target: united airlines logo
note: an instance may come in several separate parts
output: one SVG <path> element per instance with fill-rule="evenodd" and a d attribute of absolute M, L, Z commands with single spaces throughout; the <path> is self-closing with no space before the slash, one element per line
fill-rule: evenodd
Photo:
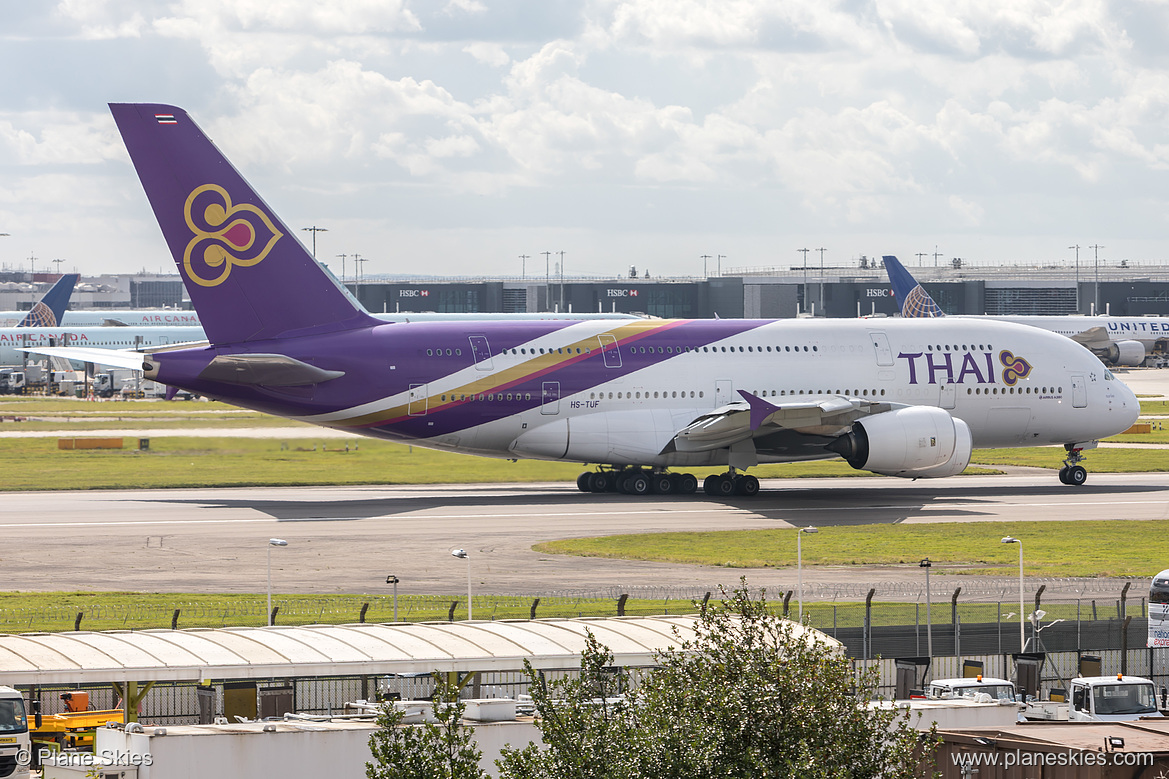
<path fill-rule="evenodd" d="M 184 253 L 183 265 L 188 277 L 197 284 L 207 287 L 218 286 L 227 280 L 234 266 L 247 267 L 256 265 L 268 255 L 282 234 L 263 211 L 251 204 L 233 205 L 226 190 L 215 184 L 207 184 L 194 189 L 187 198 L 184 211 L 185 222 L 194 234 Z"/>
<path fill-rule="evenodd" d="M 59 324 L 52 310 L 42 302 L 38 301 L 29 312 L 24 321 L 24 326 L 33 327 L 55 327 Z"/>
<path fill-rule="evenodd" d="M 905 361 L 908 368 L 910 384 L 995 384 L 997 372 L 993 362 L 995 356 L 991 351 L 979 352 L 963 351 L 945 352 L 932 351 L 928 352 L 899 352 L 898 358 Z M 1004 385 L 1011 387 L 1029 375 L 1033 367 L 1027 360 L 1004 350 L 997 355 L 1002 368 L 1000 376 Z"/>
<path fill-rule="evenodd" d="M 1016 357 L 1009 351 L 1005 351 L 1000 352 L 999 359 L 1004 367 L 1002 374 L 1003 383 L 1009 386 L 1013 386 L 1017 383 L 1019 379 L 1026 378 L 1032 369 L 1031 364 L 1026 360 L 1020 357 Z"/>

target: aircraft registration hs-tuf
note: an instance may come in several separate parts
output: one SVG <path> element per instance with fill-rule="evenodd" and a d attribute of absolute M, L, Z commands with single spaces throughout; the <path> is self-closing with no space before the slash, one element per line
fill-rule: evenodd
<path fill-rule="evenodd" d="M 967 467 L 973 447 L 1065 444 L 1071 452 L 1130 427 L 1139 413 L 1137 398 L 1084 348 L 1058 335 L 1012 324 L 950 320 L 717 320 L 382 322 L 361 309 L 319 265 L 182 109 L 160 104 L 113 104 L 111 110 L 210 343 L 140 354 L 148 378 L 241 406 L 363 435 L 494 457 L 563 460 L 599 465 L 577 481 L 583 491 L 696 492 L 696 478 L 666 469 L 726 465 L 726 475 L 708 477 L 703 486 L 708 495 L 756 494 L 759 480 L 745 471 L 756 464 L 843 457 L 855 468 L 908 478 L 952 476 Z"/>

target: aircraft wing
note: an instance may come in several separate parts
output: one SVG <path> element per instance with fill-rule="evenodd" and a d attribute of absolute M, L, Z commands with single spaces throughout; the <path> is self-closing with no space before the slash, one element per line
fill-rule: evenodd
<path fill-rule="evenodd" d="M 891 410 L 894 406 L 889 403 L 837 396 L 786 402 L 775 404 L 740 390 L 743 399 L 715 409 L 699 417 L 677 432 L 668 448 L 680 452 L 699 452 L 725 448 L 753 448 L 757 452 L 791 453 L 799 438 L 811 436 L 807 444 L 823 450 L 824 441 L 845 434 L 857 419 Z M 750 440 L 752 447 L 743 446 Z"/>
<path fill-rule="evenodd" d="M 1070 338 L 1091 350 L 1106 348 L 1111 345 L 1111 339 L 1107 329 L 1101 326 L 1096 326 L 1083 331 Z"/>

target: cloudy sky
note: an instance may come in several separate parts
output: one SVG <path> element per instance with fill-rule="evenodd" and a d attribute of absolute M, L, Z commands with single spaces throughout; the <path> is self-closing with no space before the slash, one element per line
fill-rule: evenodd
<path fill-rule="evenodd" d="M 320 225 L 317 254 L 340 274 L 340 254 L 368 256 L 365 274 L 511 275 L 544 273 L 544 251 L 564 252 L 568 274 L 615 275 L 634 264 L 655 274 L 701 275 L 704 255 L 724 255 L 723 268 L 798 265 L 800 248 L 823 249 L 827 265 L 847 265 L 862 255 L 934 253 L 980 263 L 1073 261 L 1072 245 L 1103 244 L 1102 259 L 1149 262 L 1169 259 L 1169 3 L 1164 0 L 257 0 L 71 0 L 3 3 L 0 9 L 0 216 L 0 267 L 47 269 L 55 258 L 86 274 L 174 268 L 105 105 L 109 102 L 167 102 L 185 108 L 292 228 Z"/>

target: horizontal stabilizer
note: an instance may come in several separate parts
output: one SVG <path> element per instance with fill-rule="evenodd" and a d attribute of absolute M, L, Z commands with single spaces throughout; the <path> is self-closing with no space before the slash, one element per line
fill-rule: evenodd
<path fill-rule="evenodd" d="M 326 370 L 287 356 L 278 354 L 217 355 L 200 373 L 199 378 L 204 380 L 246 385 L 261 385 L 273 387 L 302 386 L 322 383 L 345 375 L 343 371 Z"/>
<path fill-rule="evenodd" d="M 77 362 L 86 362 L 113 367 L 143 370 L 144 353 L 138 351 L 105 349 L 93 347 L 47 347 L 33 348 L 19 348 L 17 351 L 52 357 L 58 357 Z"/>

